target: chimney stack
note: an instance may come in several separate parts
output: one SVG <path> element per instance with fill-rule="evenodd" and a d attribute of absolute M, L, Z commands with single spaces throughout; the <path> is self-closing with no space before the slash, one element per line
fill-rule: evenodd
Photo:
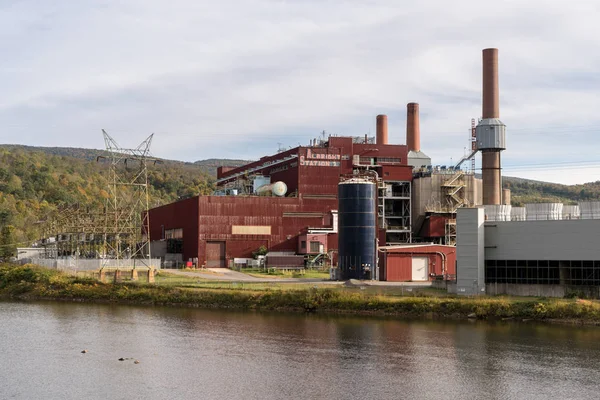
<path fill-rule="evenodd" d="M 482 118 L 476 129 L 478 150 L 482 151 L 483 205 L 502 205 L 502 196 L 501 161 L 500 152 L 505 149 L 505 126 L 499 119 L 499 95 L 498 72 L 498 49 L 490 48 L 483 50 Z"/>
<path fill-rule="evenodd" d="M 419 103 L 407 103 L 407 118 L 406 143 L 408 147 L 408 151 L 413 151 L 417 152 L 420 151 L 420 132 L 419 109 Z"/>
<path fill-rule="evenodd" d="M 381 144 L 383 145 L 388 144 L 388 124 L 387 115 L 377 115 L 376 120 L 376 144 Z"/>
<path fill-rule="evenodd" d="M 502 203 L 505 205 L 511 205 L 511 190 L 507 188 L 506 188 L 502 190 L 503 196 Z"/>
<path fill-rule="evenodd" d="M 498 72 L 498 49 L 494 48 L 483 49 L 483 91 L 482 114 L 482 119 L 493 118 L 499 118 L 499 95 Z"/>

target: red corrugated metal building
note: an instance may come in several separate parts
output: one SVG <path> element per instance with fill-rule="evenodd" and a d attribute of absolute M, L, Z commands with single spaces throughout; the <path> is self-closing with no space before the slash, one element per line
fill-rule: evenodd
<path fill-rule="evenodd" d="M 407 164 L 408 151 L 405 145 L 378 144 L 366 141 L 360 144 L 350 137 L 329 137 L 328 141 L 315 146 L 294 148 L 237 168 L 219 167 L 217 174 L 217 188 L 227 188 L 245 182 L 252 176 L 269 176 L 270 182 L 283 181 L 287 186 L 287 197 L 271 197 L 250 195 L 236 196 L 198 196 L 149 210 L 151 241 L 166 240 L 175 244 L 166 247 L 180 252 L 184 261 L 197 259 L 197 264 L 211 267 L 228 267 L 234 258 L 250 258 L 263 245 L 270 251 L 287 251 L 314 254 L 309 242 L 319 242 L 319 251 L 333 252 L 334 261 L 337 248 L 337 192 L 340 175 L 350 174 L 356 169 L 372 169 L 385 181 L 412 182 L 412 167 Z M 404 268 L 395 266 L 401 256 L 394 251 L 386 269 L 390 280 L 403 279 Z M 380 243 L 386 243 L 385 229 L 380 232 Z M 432 261 L 427 271 L 437 271 L 436 262 Z M 308 248 L 301 249 L 303 240 Z"/>
<path fill-rule="evenodd" d="M 381 247 L 379 255 L 380 274 L 385 281 L 427 281 L 440 278 L 447 279 L 456 275 L 456 247 L 452 246 L 425 244 L 413 244 L 404 246 L 389 246 Z"/>
<path fill-rule="evenodd" d="M 412 181 L 412 167 L 407 165 L 408 152 L 406 145 L 373 144 L 354 143 L 351 137 L 330 137 L 325 147 L 298 147 L 275 155 L 262 158 L 258 161 L 233 169 L 222 167 L 217 170 L 217 186 L 224 186 L 244 176 L 251 174 L 262 174 L 271 177 L 271 182 L 280 181 L 285 182 L 288 188 L 288 192 L 304 197 L 317 196 L 322 197 L 337 196 L 337 185 L 341 174 L 350 174 L 357 165 L 368 166 L 373 164 L 373 170 L 377 171 L 380 177 L 385 180 L 406 181 Z"/>
<path fill-rule="evenodd" d="M 169 239 L 169 232 L 183 228 L 183 241 L 182 252 L 184 260 L 198 258 L 198 264 L 213 267 L 226 267 L 233 258 L 251 258 L 253 253 L 263 245 L 272 251 L 297 251 L 299 235 L 306 232 L 307 227 L 312 227 L 325 229 L 332 228 L 331 210 L 336 210 L 337 203 L 336 199 L 314 199 L 247 196 L 198 196 L 150 210 L 151 241 Z"/>
<path fill-rule="evenodd" d="M 434 238 L 440 238 L 445 236 L 446 232 L 446 223 L 449 218 L 448 216 L 436 214 L 432 214 L 428 215 L 427 214 L 420 233 L 420 237 L 424 238 L 425 240 L 430 239 L 432 242 Z"/>

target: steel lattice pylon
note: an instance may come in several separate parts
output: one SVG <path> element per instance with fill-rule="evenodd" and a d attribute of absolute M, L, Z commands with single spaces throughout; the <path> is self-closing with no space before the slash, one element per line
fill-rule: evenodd
<path fill-rule="evenodd" d="M 148 162 L 154 162 L 158 161 L 150 156 L 150 148 L 153 137 L 153 133 L 137 147 L 133 149 L 121 148 L 113 138 L 103 128 L 103 133 L 109 165 L 108 180 L 108 195 L 106 210 L 107 217 L 104 232 L 104 245 L 106 253 L 104 259 L 103 267 L 111 265 L 134 267 L 150 267 L 150 223 L 148 214 L 149 204 L 149 192 L 147 168 Z"/>

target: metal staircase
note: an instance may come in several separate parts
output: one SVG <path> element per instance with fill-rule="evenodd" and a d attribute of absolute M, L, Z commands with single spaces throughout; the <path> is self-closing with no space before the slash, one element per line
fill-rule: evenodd
<path fill-rule="evenodd" d="M 465 189 L 466 185 L 463 179 L 464 173 L 463 171 L 458 171 L 440 186 L 445 190 L 445 194 L 447 198 L 448 210 L 447 212 L 451 213 L 455 213 L 458 208 L 465 206 L 468 202 L 465 197 Z"/>

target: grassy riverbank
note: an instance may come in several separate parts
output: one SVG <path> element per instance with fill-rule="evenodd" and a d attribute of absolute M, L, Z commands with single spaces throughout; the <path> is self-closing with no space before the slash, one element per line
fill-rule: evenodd
<path fill-rule="evenodd" d="M 253 287 L 246 284 L 239 287 L 219 286 L 218 282 L 209 282 L 204 288 L 201 281 L 196 287 L 172 284 L 158 284 L 136 283 L 106 284 L 90 278 L 79 278 L 30 265 L 22 266 L 2 265 L 0 269 L 0 298 L 27 300 L 48 300 L 79 301 L 178 306 L 251 310 L 268 310 L 329 313 L 346 313 L 426 318 L 477 319 L 557 320 L 600 324 L 600 303 L 587 300 L 567 299 L 486 297 L 471 298 L 438 296 L 424 292 L 412 296 L 375 293 L 340 286 L 321 288 L 297 285 L 291 286 Z"/>

